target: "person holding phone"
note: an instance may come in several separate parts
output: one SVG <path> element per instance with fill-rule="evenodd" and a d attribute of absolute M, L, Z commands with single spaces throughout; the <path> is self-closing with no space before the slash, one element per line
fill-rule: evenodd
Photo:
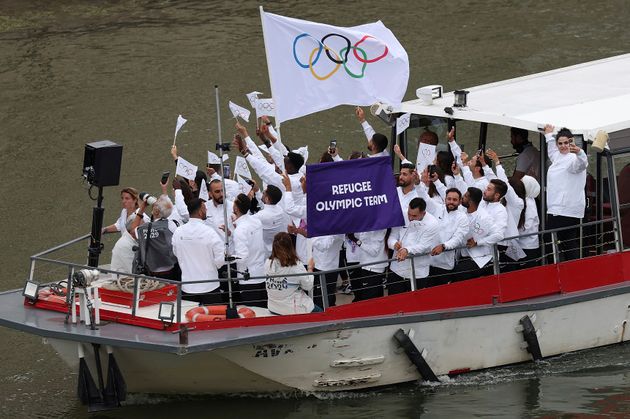
<path fill-rule="evenodd" d="M 554 137 L 554 125 L 546 124 L 544 130 L 549 158 L 552 163 L 548 170 L 547 177 L 547 229 L 552 229 L 579 225 L 584 215 L 586 203 L 585 198 L 586 170 L 588 166 L 588 161 L 585 152 L 574 144 L 572 132 L 566 128 L 560 129 Z M 561 260 L 571 260 L 579 258 L 579 230 L 578 227 L 558 232 L 558 236 Z"/>

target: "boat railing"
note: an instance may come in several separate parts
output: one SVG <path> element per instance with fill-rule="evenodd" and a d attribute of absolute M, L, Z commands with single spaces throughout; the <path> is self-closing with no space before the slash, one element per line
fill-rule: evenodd
<path fill-rule="evenodd" d="M 564 261 L 566 252 L 579 249 L 581 258 L 586 247 L 589 254 L 600 254 L 604 252 L 622 252 L 618 224 L 613 217 L 603 220 L 584 223 L 573 226 L 553 229 L 505 238 L 501 243 L 529 236 L 539 236 L 539 255 L 525 263 L 506 260 L 506 247 L 499 244 L 492 245 L 492 260 L 488 266 L 494 274 L 549 263 L 556 263 Z M 102 266 L 97 268 L 83 264 L 52 258 L 50 255 L 89 239 L 91 235 L 87 234 L 31 256 L 29 280 L 38 283 L 42 286 L 49 286 L 60 282 L 58 277 L 50 281 L 37 280 L 36 272 L 41 270 L 47 273 L 51 272 L 50 268 L 44 270 L 36 267 L 37 263 L 47 266 L 56 265 L 58 269 L 65 270 L 68 290 L 72 288 L 73 278 L 76 272 L 83 269 L 97 269 L 102 274 L 107 274 L 113 279 L 129 278 L 133 280 L 131 300 L 131 315 L 136 317 L 142 298 L 143 286 L 149 281 L 156 281 L 161 284 L 175 286 L 177 291 L 175 302 L 174 321 L 182 323 L 182 282 L 169 279 L 112 270 Z M 326 280 L 326 274 L 339 274 L 353 270 L 396 261 L 396 257 L 362 264 L 352 264 L 329 270 L 311 273 L 317 278 L 311 296 L 319 297 L 324 311 L 329 309 Z M 408 255 L 410 263 L 410 278 L 403 279 L 410 282 L 410 289 L 414 291 L 425 286 L 427 278 L 418 278 L 415 259 L 430 253 Z M 579 229 L 584 232 L 592 229 L 595 233 L 578 235 L 579 242 L 573 247 L 568 248 L 559 239 L 558 234 L 571 229 Z M 228 282 L 227 277 L 208 280 L 186 281 L 186 284 L 221 283 Z M 594 227 L 608 223 L 612 224 L 612 230 L 598 229 Z M 254 301 L 247 301 L 236 299 L 239 305 L 258 304 Z M 477 270 L 482 275 L 481 270 L 474 269 L 470 271 L 458 271 L 458 274 L 474 274 Z M 250 276 L 250 280 L 271 278 L 275 276 Z M 283 277 L 304 276 L 303 274 L 276 275 L 275 277 Z M 459 251 L 467 248 L 465 245 L 448 251 Z M 387 269 L 384 273 L 376 273 L 373 275 L 385 277 L 388 273 Z M 244 279 L 235 275 L 231 280 L 235 282 Z M 229 302 L 233 301 L 233 297 L 240 291 L 235 291 L 229 297 Z M 370 287 L 383 287 L 382 282 Z M 155 300 L 155 304 L 162 303 Z"/>

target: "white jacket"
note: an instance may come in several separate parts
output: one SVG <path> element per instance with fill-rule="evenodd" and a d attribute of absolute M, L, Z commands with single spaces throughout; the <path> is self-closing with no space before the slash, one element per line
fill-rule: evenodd
<path fill-rule="evenodd" d="M 385 240 L 386 230 L 376 230 L 378 231 L 373 231 L 358 233 L 354 234 L 356 238 L 361 241 L 361 245 L 356 248 L 359 256 L 359 263 L 361 264 L 387 260 L 387 254 L 385 246 Z M 386 262 L 381 262 L 383 263 L 374 264 L 362 267 L 362 269 L 373 272 L 381 273 L 385 271 L 388 263 Z"/>
<path fill-rule="evenodd" d="M 435 256 L 431 256 L 430 265 L 448 270 L 454 269 L 455 261 L 455 251 L 449 249 L 454 249 L 465 245 L 466 241 L 466 237 L 469 231 L 469 222 L 466 213 L 458 209 L 449 213 L 444 205 L 444 212 L 438 217 L 439 225 L 439 243 L 443 244 L 445 249 L 440 255 Z"/>
<path fill-rule="evenodd" d="M 419 221 L 410 221 L 408 226 L 397 227 L 392 229 L 391 233 L 388 239 L 388 247 L 393 250 L 396 243 L 400 241 L 402 245 L 410 254 L 427 254 L 414 257 L 415 278 L 423 278 L 429 276 L 430 255 L 425 253 L 429 253 L 434 247 L 440 243 L 440 225 L 437 219 L 426 211 L 424 218 Z M 410 257 L 402 261 L 392 261 L 390 267 L 393 272 L 404 278 L 412 278 Z M 398 254 L 396 250 L 394 257 Z"/>
<path fill-rule="evenodd" d="M 585 194 L 584 190 L 586 181 L 586 169 L 588 166 L 587 156 L 582 149 L 578 154 L 571 153 L 565 154 L 561 154 L 557 147 L 555 137 L 550 133 L 545 135 L 546 139 L 549 159 L 552 163 L 547 172 L 547 213 L 549 214 L 577 218 L 583 218 L 585 209 Z"/>
<path fill-rule="evenodd" d="M 314 307 L 313 300 L 304 292 L 313 289 L 313 276 L 309 274 L 307 276 L 305 267 L 301 264 L 285 267 L 281 266 L 277 259 L 271 260 L 268 259 L 265 263 L 265 268 L 267 275 L 276 277 L 266 279 L 266 286 L 268 297 L 268 308 L 271 312 L 284 315 L 291 314 L 311 313 Z M 301 273 L 305 275 L 284 277 L 281 275 L 296 274 Z"/>

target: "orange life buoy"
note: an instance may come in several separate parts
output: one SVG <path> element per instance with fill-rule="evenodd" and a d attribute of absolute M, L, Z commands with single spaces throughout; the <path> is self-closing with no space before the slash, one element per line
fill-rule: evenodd
<path fill-rule="evenodd" d="M 227 305 L 211 305 L 209 306 L 201 306 L 188 310 L 185 315 L 188 321 L 194 322 L 203 321 L 211 321 L 226 320 Z M 241 318 L 252 318 L 256 316 L 255 312 L 251 309 L 247 307 L 242 307 L 238 309 L 238 313 Z"/>

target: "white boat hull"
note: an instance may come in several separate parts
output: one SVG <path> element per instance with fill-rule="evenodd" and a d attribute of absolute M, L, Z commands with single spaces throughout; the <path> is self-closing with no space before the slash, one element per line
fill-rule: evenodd
<path fill-rule="evenodd" d="M 528 361 L 533 358 L 526 350 L 518 320 L 529 314 L 537 331 L 541 352 L 544 357 L 628 341 L 629 335 L 626 325 L 630 317 L 630 293 L 623 293 L 532 311 L 515 311 L 484 315 L 479 310 L 469 309 L 470 315 L 462 315 L 461 310 L 452 318 L 443 315 L 439 320 L 401 322 L 394 317 L 376 320 L 388 324 L 335 330 L 193 353 L 183 355 L 119 347 L 112 348 L 130 392 L 189 394 L 254 393 L 298 390 L 307 392 L 349 390 L 396 384 L 421 379 L 420 375 L 405 353 L 392 337 L 401 328 L 408 334 L 435 374 L 439 376 L 454 372 L 471 371 Z M 50 343 L 71 367 L 78 368 L 77 342 L 50 338 Z M 89 359 L 90 369 L 95 373 L 93 359 Z M 106 352 L 102 347 L 101 358 L 106 360 Z"/>

